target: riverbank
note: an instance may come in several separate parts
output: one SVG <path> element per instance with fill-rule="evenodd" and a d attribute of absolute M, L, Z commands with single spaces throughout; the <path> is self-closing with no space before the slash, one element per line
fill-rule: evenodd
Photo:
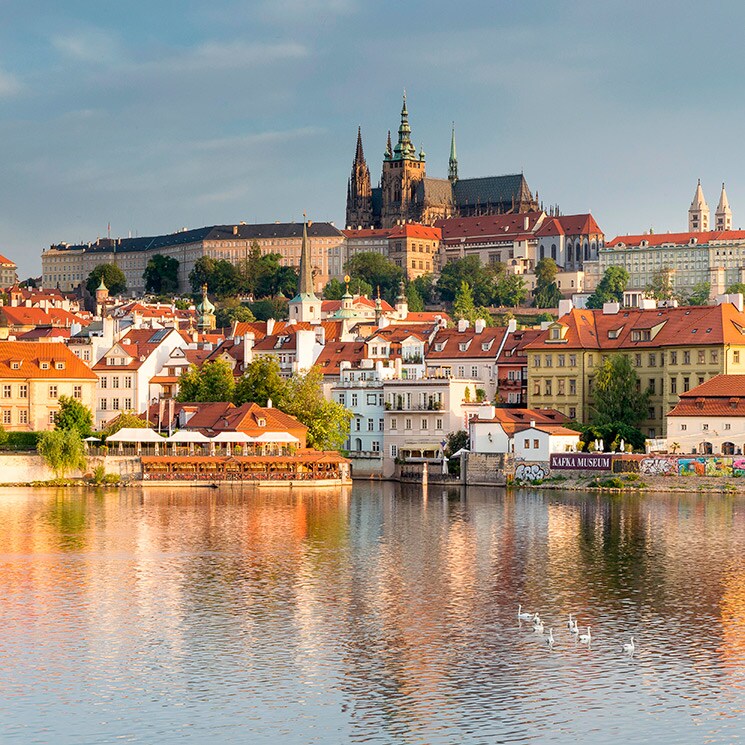
<path fill-rule="evenodd" d="M 510 487 L 552 490 L 610 492 L 660 492 L 730 494 L 745 494 L 745 478 L 728 476 L 681 476 L 677 475 L 661 476 L 644 476 L 633 474 L 605 474 L 598 476 L 589 476 L 585 474 L 575 476 L 553 475 L 543 480 L 531 481 L 514 481 Z"/>

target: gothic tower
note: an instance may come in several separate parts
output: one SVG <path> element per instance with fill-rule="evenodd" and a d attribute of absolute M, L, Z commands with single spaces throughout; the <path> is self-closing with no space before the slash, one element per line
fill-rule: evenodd
<path fill-rule="evenodd" d="M 415 194 L 417 185 L 425 176 L 425 158 L 423 150 L 417 156 L 416 149 L 411 140 L 411 129 L 409 123 L 405 92 L 404 94 L 400 125 L 398 131 L 398 141 L 391 152 L 389 141 L 384 158 L 381 184 L 382 192 L 381 227 L 385 228 L 392 227 L 400 222 L 418 218 L 414 205 Z"/>
<path fill-rule="evenodd" d="M 289 303 L 289 319 L 301 322 L 319 322 L 321 318 L 321 300 L 315 295 L 312 268 L 311 250 L 307 233 L 307 219 L 303 225 L 303 230 L 299 271 L 299 278 L 298 293 Z"/>
<path fill-rule="evenodd" d="M 718 231 L 729 231 L 732 227 L 732 212 L 728 202 L 724 184 L 723 182 L 719 203 L 715 215 L 715 229 Z"/>
<path fill-rule="evenodd" d="M 699 179 L 694 197 L 688 212 L 689 220 L 689 232 L 704 232 L 709 230 L 710 211 L 703 194 L 701 184 Z"/>
<path fill-rule="evenodd" d="M 455 135 L 454 123 L 453 121 L 452 129 L 449 162 L 449 169 L 448 178 L 452 184 L 458 180 L 458 170 Z"/>
<path fill-rule="evenodd" d="M 369 169 L 366 163 L 363 150 L 361 135 L 361 128 L 358 128 L 358 134 L 356 152 L 352 167 L 351 175 L 348 184 L 346 214 L 346 227 L 353 228 L 359 226 L 367 228 L 373 225 L 373 207 L 371 182 Z"/>

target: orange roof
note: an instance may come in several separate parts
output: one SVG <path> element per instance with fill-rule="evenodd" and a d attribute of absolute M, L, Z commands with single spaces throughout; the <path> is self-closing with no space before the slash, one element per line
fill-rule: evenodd
<path fill-rule="evenodd" d="M 732 344 L 745 344 L 745 315 L 729 302 L 713 306 L 689 306 L 676 308 L 636 309 L 622 309 L 616 314 L 603 314 L 603 310 L 575 309 L 560 318 L 557 323 L 567 329 L 563 341 L 550 341 L 550 328 L 543 331 L 537 339 L 526 346 L 527 350 L 598 349 L 604 350 L 690 346 Z"/>
<path fill-rule="evenodd" d="M 569 236 L 580 235 L 604 234 L 593 217 L 589 212 L 584 214 L 568 215 L 563 215 L 547 218 L 541 226 L 536 232 L 536 236 L 571 235 Z"/>
<path fill-rule="evenodd" d="M 457 329 L 439 329 L 430 345 L 429 350 L 426 355 L 427 361 L 439 359 L 495 359 L 499 350 L 501 342 L 506 332 L 506 328 L 500 327 L 485 328 L 479 334 L 472 326 L 460 333 Z M 461 345 L 466 345 L 466 349 L 461 349 Z"/>
<path fill-rule="evenodd" d="M 517 235 L 531 235 L 540 221 L 544 218 L 544 212 L 530 212 L 515 214 L 479 216 L 475 217 L 453 218 L 436 221 L 435 225 L 441 229 L 443 241 L 459 244 L 462 239 L 469 239 L 481 241 L 488 240 L 494 240 L 513 241 Z M 528 225 L 527 232 L 525 228 L 526 218 Z"/>
<path fill-rule="evenodd" d="M 736 417 L 745 416 L 745 375 L 732 375 L 720 374 L 686 392 L 681 393 L 679 403 L 669 412 L 668 416 L 694 416 L 698 417 L 717 416 L 729 416 Z"/>
<path fill-rule="evenodd" d="M 432 240 L 441 240 L 442 236 L 442 230 L 438 227 L 432 227 L 414 223 L 405 223 L 405 224 L 394 227 L 389 235 L 389 239 L 398 238 L 416 238 Z"/>
<path fill-rule="evenodd" d="M 97 380 L 96 374 L 81 360 L 72 353 L 64 343 L 42 342 L 20 342 L 2 341 L 0 345 L 0 378 L 34 379 L 32 378 Z M 64 363 L 64 369 L 56 369 L 56 363 Z M 10 363 L 21 362 L 18 370 Z M 48 363 L 48 369 L 42 369 L 41 362 Z"/>
<path fill-rule="evenodd" d="M 667 244 L 682 245 L 688 245 L 693 239 L 697 245 L 704 245 L 719 241 L 745 241 L 745 230 L 724 231 L 688 232 L 672 233 L 654 233 L 616 236 L 611 241 L 607 241 L 605 247 L 617 247 L 621 244 L 626 247 L 639 247 L 643 241 L 649 246 L 655 247 Z"/>
<path fill-rule="evenodd" d="M 8 267 L 17 267 L 16 263 L 11 260 L 0 254 L 0 265 Z"/>
<path fill-rule="evenodd" d="M 327 343 L 319 355 L 315 363 L 316 366 L 320 367 L 324 375 L 339 375 L 340 365 L 341 361 L 349 361 L 354 367 L 358 366 L 360 361 L 365 357 L 365 344 L 361 342 L 340 342 L 336 341 Z"/>

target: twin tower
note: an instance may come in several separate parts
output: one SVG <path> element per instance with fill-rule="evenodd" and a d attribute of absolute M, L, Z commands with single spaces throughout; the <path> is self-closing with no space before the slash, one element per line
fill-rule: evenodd
<path fill-rule="evenodd" d="M 732 229 L 732 212 L 728 202 L 724 184 L 722 184 L 721 194 L 715 215 L 715 226 L 710 228 L 710 211 L 704 196 L 700 181 L 699 179 L 694 197 L 688 212 L 688 226 L 689 232 L 704 232 L 712 230 L 721 231 L 728 231 Z"/>

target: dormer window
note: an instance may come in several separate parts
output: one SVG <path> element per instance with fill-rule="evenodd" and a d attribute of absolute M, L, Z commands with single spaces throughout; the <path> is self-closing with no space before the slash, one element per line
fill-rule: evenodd
<path fill-rule="evenodd" d="M 22 362 L 18 360 L 12 360 L 10 364 L 11 369 L 15 370 L 19 370 L 21 368 Z"/>
<path fill-rule="evenodd" d="M 55 369 L 60 370 L 64 370 L 65 368 L 65 362 L 63 361 L 57 361 L 55 364 Z"/>
<path fill-rule="evenodd" d="M 258 426 L 264 428 L 262 427 L 266 427 L 266 419 L 264 418 L 258 418 L 257 421 Z"/>
<path fill-rule="evenodd" d="M 435 344 L 435 351 L 440 352 L 442 352 L 444 348 L 444 344 L 439 342 Z M 745 329 L 744 332 L 745 334 Z"/>
<path fill-rule="evenodd" d="M 631 335 L 631 341 L 651 341 L 651 329 L 638 329 L 636 330 L 632 330 Z"/>
<path fill-rule="evenodd" d="M 459 349 L 462 353 L 463 352 L 467 351 L 468 347 L 468 344 L 466 343 L 459 343 Z"/>
<path fill-rule="evenodd" d="M 40 364 L 40 369 L 44 370 L 48 370 L 50 367 L 50 365 L 48 361 L 41 361 Z"/>

